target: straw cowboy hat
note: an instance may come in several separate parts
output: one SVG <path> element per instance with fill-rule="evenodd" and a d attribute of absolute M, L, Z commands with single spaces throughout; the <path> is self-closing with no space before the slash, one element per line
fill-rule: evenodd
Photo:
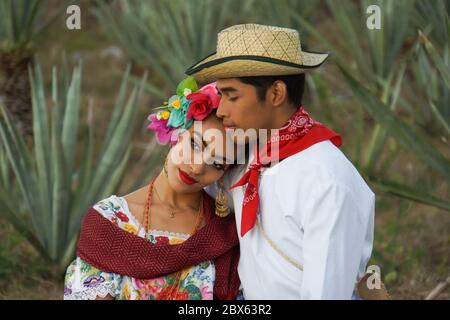
<path fill-rule="evenodd" d="M 199 83 L 209 83 L 221 78 L 257 76 L 290 75 L 303 73 L 308 70 L 318 68 L 328 57 L 328 53 L 319 53 L 302 51 L 299 33 L 293 29 L 254 24 L 242 24 L 233 26 L 223 30 L 218 34 L 217 45 L 217 51 L 198 62 L 186 70 L 186 74 L 193 76 Z"/>

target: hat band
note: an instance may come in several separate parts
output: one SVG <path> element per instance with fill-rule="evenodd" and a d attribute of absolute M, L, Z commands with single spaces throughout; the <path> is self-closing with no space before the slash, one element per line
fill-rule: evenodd
<path fill-rule="evenodd" d="M 249 60 L 276 64 L 289 67 L 308 69 L 309 68 L 315 68 L 319 66 L 324 63 L 326 59 L 323 60 L 320 64 L 316 65 L 311 65 L 313 66 L 299 64 L 287 61 L 274 58 L 259 56 L 246 55 L 238 56 L 230 56 L 226 57 L 218 58 L 214 60 L 207 62 L 196 67 L 195 66 L 202 61 L 217 53 L 215 52 L 210 55 L 195 64 L 189 68 L 186 72 L 187 75 L 190 75 L 199 71 L 203 69 L 223 63 L 236 60 Z"/>

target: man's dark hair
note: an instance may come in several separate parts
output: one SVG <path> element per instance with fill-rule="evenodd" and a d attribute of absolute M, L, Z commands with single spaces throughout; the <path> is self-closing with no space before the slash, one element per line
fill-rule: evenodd
<path fill-rule="evenodd" d="M 286 84 L 289 102 L 296 107 L 302 103 L 302 98 L 304 93 L 305 81 L 305 75 L 303 72 L 302 74 L 281 76 L 265 76 L 243 77 L 237 78 L 242 82 L 254 86 L 256 89 L 258 97 L 260 101 L 264 101 L 268 89 L 274 82 L 278 80 L 282 81 Z"/>

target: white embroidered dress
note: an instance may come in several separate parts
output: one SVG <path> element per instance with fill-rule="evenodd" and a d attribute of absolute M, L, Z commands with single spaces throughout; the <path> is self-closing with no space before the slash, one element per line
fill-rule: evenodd
<path fill-rule="evenodd" d="M 174 290 L 172 284 L 177 276 L 173 274 L 153 279 L 143 280 L 117 274 L 105 272 L 95 268 L 78 257 L 68 266 L 65 279 L 64 300 L 92 300 L 98 297 L 104 298 L 108 295 L 121 300 L 156 300 L 166 296 L 168 291 L 175 292 L 174 297 L 178 300 L 213 300 L 213 289 L 215 277 L 215 267 L 213 261 L 208 261 L 184 270 L 181 275 L 180 285 Z M 156 230 L 151 230 L 147 236 L 145 230 L 130 211 L 124 198 L 113 195 L 95 204 L 94 209 L 123 230 L 147 239 L 154 244 L 161 242 L 171 244 L 178 244 L 188 239 L 190 235 Z"/>

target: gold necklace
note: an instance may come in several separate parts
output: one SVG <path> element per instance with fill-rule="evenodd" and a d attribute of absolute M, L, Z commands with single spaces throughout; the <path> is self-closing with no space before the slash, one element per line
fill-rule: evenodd
<path fill-rule="evenodd" d="M 147 197 L 145 205 L 143 214 L 144 218 L 145 230 L 147 235 L 150 230 L 150 210 L 153 191 L 154 189 L 156 192 L 156 188 L 154 188 L 154 185 L 156 178 L 149 183 Z M 199 207 L 197 211 L 197 216 L 195 225 L 193 230 L 190 235 L 192 235 L 197 231 L 200 229 L 203 219 L 204 214 L 203 209 L 203 202 L 204 198 L 203 195 L 203 191 L 200 196 L 199 203 Z"/>
<path fill-rule="evenodd" d="M 175 218 L 175 213 L 179 211 L 182 211 L 180 210 L 173 210 L 173 208 L 171 206 L 164 203 L 159 195 L 159 194 L 156 188 L 155 187 L 155 191 L 158 198 L 160 202 L 164 205 L 169 208 L 170 214 L 170 218 L 173 219 Z"/>

